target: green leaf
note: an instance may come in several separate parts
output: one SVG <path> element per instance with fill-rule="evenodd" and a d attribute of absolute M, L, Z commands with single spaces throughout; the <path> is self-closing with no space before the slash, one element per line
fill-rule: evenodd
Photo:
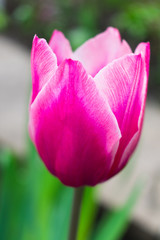
<path fill-rule="evenodd" d="M 24 187 L 22 182 L 21 181 L 20 169 L 17 164 L 18 161 L 16 157 L 8 150 L 6 151 L 1 152 L 0 157 L 0 167 L 2 170 L 1 180 L 0 199 L 0 227 L 1 239 L 11 239 L 9 240 L 16 239 L 20 239 L 18 236 L 21 229 L 21 224 L 22 224 L 21 220 L 22 200 L 24 196 L 24 190 L 23 192 Z"/>

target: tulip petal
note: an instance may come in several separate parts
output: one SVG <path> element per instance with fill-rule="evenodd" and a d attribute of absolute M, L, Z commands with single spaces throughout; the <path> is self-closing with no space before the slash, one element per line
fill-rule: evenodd
<path fill-rule="evenodd" d="M 138 122 L 138 130 L 134 135 L 130 141 L 125 149 L 123 154 L 119 163 L 118 170 L 119 171 L 125 166 L 130 156 L 133 152 L 139 140 L 141 133 L 143 122 L 144 113 L 146 100 L 147 92 L 148 81 L 149 69 L 150 51 L 150 44 L 148 43 L 140 43 L 137 47 L 135 51 L 136 55 L 137 54 L 141 53 L 143 61 L 143 65 L 142 68 L 143 74 L 142 81 L 143 81 L 141 90 L 140 95 L 140 105 L 141 107 Z"/>
<path fill-rule="evenodd" d="M 57 30 L 54 30 L 54 31 L 50 40 L 49 44 L 55 54 L 56 54 L 57 58 L 58 65 L 64 60 L 70 58 L 71 58 L 72 54 L 72 50 L 69 42 L 68 39 L 66 39 L 63 33 Z"/>
<path fill-rule="evenodd" d="M 105 66 L 114 59 L 117 52 L 121 44 L 121 39 L 119 31 L 115 28 L 109 27 L 103 33 L 99 34 L 95 37 L 87 41 L 74 52 L 73 57 L 73 58 L 78 60 L 82 63 L 88 74 L 92 75 L 90 76 L 95 76 L 99 70 Z"/>
<path fill-rule="evenodd" d="M 118 29 L 110 27 L 103 32 L 104 33 L 99 34 L 95 37 L 87 41 L 73 53 L 73 58 L 78 60 L 82 63 L 86 70 L 91 76 L 95 76 L 99 71 L 101 69 L 113 60 L 122 56 L 126 54 L 132 53 L 132 52 L 127 42 L 124 39 L 121 43 L 121 38 Z"/>
<path fill-rule="evenodd" d="M 142 58 L 141 54 L 137 55 L 132 54 L 123 57 L 117 60 L 110 64 L 105 68 L 100 71 L 95 78 L 96 84 L 98 88 L 106 94 L 108 100 L 112 110 L 115 115 L 119 125 L 121 131 L 122 137 L 120 141 L 119 148 L 116 155 L 111 171 L 111 176 L 116 171 L 121 161 L 122 155 L 126 147 L 129 143 L 134 135 L 139 129 L 139 118 L 141 110 L 142 100 L 142 91 L 144 83 L 144 75 Z"/>
<path fill-rule="evenodd" d="M 40 155 L 50 172 L 58 177 L 66 185 L 77 187 L 83 185 L 94 185 L 107 179 L 107 175 L 117 150 L 117 149 L 121 135 L 116 118 L 112 112 L 108 103 L 104 96 L 97 90 L 94 80 L 89 76 L 86 73 L 80 62 L 71 60 L 66 60 L 60 65 L 58 70 L 52 81 L 50 81 L 40 93 L 30 108 L 30 131 Z M 57 82 L 56 88 L 52 83 Z"/>
<path fill-rule="evenodd" d="M 136 92 L 138 87 L 137 84 L 141 67 L 141 56 L 139 55 L 130 54 L 119 59 L 114 61 L 101 70 L 94 78 L 97 86 L 107 97 L 110 106 L 117 119 L 119 126 L 122 132 L 122 127 L 124 118 L 126 111 L 130 111 L 126 108 L 130 104 L 129 100 L 132 101 L 131 97 L 132 98 Z M 134 87 L 136 84 L 136 89 Z"/>
<path fill-rule="evenodd" d="M 137 47 L 135 51 L 135 54 L 137 54 L 141 53 L 145 64 L 145 68 L 147 73 L 147 78 L 149 74 L 149 69 L 150 53 L 150 44 L 148 41 L 147 43 L 143 42 L 141 43 L 137 46 Z"/>
<path fill-rule="evenodd" d="M 31 54 L 31 63 L 32 83 L 32 91 L 31 102 L 33 102 L 38 93 L 46 83 L 48 80 L 52 78 L 56 71 L 57 67 L 57 61 L 56 57 L 49 46 L 48 45 L 45 39 L 40 39 L 35 35 L 33 42 Z"/>
<path fill-rule="evenodd" d="M 128 43 L 124 40 L 123 39 L 121 45 L 116 54 L 116 55 L 115 59 L 119 58 L 127 54 L 131 54 L 132 52 L 132 51 Z"/>

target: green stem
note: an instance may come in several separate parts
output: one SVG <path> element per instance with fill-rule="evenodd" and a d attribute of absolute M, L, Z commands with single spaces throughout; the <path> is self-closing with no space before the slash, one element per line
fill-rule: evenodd
<path fill-rule="evenodd" d="M 72 209 L 72 213 L 70 225 L 70 229 L 69 236 L 68 240 L 76 240 L 78 228 L 78 225 L 80 213 L 81 205 L 83 193 L 83 187 L 79 187 L 81 188 L 75 188 L 74 193 L 73 205 Z"/>

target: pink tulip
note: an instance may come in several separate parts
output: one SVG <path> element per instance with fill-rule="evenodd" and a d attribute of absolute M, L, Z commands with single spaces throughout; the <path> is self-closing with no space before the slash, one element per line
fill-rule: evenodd
<path fill-rule="evenodd" d="M 31 138 L 37 149 L 44 163 L 50 172 L 57 177 L 66 185 L 77 187 L 84 185 L 89 185 L 93 186 L 110 178 L 116 174 L 126 165 L 138 142 L 141 132 L 145 106 L 148 80 L 150 49 L 149 43 L 140 43 L 133 54 L 127 42 L 121 39 L 119 32 L 116 28 L 109 27 L 106 31 L 87 41 L 73 53 L 69 42 L 62 33 L 55 30 L 48 45 L 45 39 L 40 39 L 36 36 L 34 37 L 31 56 L 32 80 L 32 92 L 29 110 L 29 130 Z"/>

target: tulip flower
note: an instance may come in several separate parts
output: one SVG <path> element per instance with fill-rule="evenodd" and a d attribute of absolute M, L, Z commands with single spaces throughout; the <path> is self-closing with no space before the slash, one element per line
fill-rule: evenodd
<path fill-rule="evenodd" d="M 40 39 L 35 35 L 33 42 L 31 56 L 32 86 L 32 91 L 29 109 L 29 130 L 31 138 L 40 156 L 48 170 L 55 176 L 59 178 L 65 185 L 76 187 L 87 185 L 93 186 L 110 178 L 124 168 L 137 145 L 141 134 L 146 99 L 149 69 L 150 47 L 149 43 L 140 43 L 133 53 L 127 42 L 121 39 L 119 32 L 116 28 L 109 27 L 102 33 L 87 41 L 74 52 L 72 50 L 69 42 L 60 31 L 55 30 L 48 45 L 45 39 Z"/>

